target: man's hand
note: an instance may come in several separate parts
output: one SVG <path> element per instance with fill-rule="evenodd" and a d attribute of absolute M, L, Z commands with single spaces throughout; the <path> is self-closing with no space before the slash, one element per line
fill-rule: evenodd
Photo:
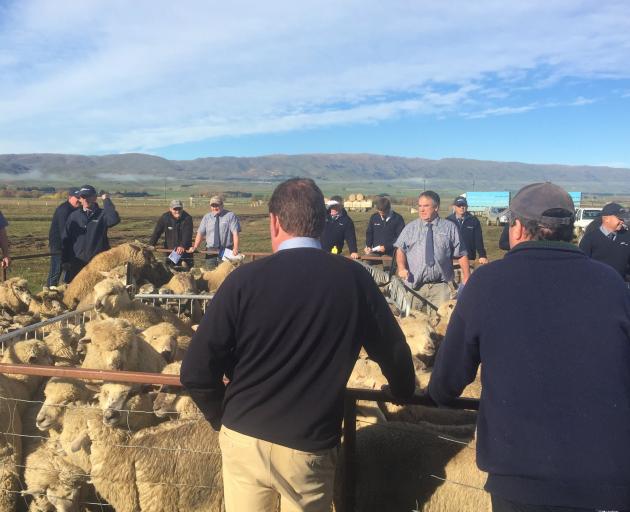
<path fill-rule="evenodd" d="M 196 249 L 197 248 L 193 246 L 191 247 L 185 251 L 188 253 L 194 253 Z"/>
<path fill-rule="evenodd" d="M 357 259 L 359 258 L 359 254 L 356 252 L 354 252 L 350 254 L 350 257 L 353 259 Z"/>
<path fill-rule="evenodd" d="M 4 256 L 1 261 L 1 267 L 3 268 L 7 268 L 10 266 L 11 260 L 10 256 Z"/>
<path fill-rule="evenodd" d="M 369 247 L 365 247 L 364 250 L 364 254 L 369 255 L 371 253 L 371 249 Z"/>
<path fill-rule="evenodd" d="M 483 265 L 488 263 L 488 258 L 485 257 L 481 257 L 477 260 L 480 265 Z"/>
<path fill-rule="evenodd" d="M 405 268 L 399 268 L 397 272 L 398 277 L 402 279 L 403 281 L 407 281 L 407 280 L 409 276 L 409 270 Z"/>
<path fill-rule="evenodd" d="M 238 252 L 238 247 L 237 249 L 236 247 L 232 249 L 232 252 L 234 256 L 238 255 L 239 251 Z"/>
<path fill-rule="evenodd" d="M 185 248 L 182 246 L 180 246 L 175 249 L 177 254 L 181 255 L 185 252 Z"/>

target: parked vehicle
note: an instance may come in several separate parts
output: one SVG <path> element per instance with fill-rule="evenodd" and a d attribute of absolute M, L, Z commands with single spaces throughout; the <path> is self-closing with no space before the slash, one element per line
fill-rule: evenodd
<path fill-rule="evenodd" d="M 507 211 L 507 207 L 488 207 L 486 211 L 486 226 L 494 225 L 498 226 L 507 224 L 508 220 L 505 214 Z"/>
<path fill-rule="evenodd" d="M 601 214 L 602 208 L 590 207 L 588 208 L 577 208 L 576 211 L 574 227 L 574 234 L 579 241 L 582 237 L 588 225 L 596 218 Z"/>

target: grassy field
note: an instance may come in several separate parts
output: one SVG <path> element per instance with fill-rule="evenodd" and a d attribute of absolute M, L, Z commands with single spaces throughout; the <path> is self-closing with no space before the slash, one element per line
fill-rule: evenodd
<path fill-rule="evenodd" d="M 13 256 L 32 254 L 43 254 L 47 252 L 48 231 L 51 217 L 59 201 L 36 199 L 1 199 L 0 208 L 9 222 L 8 232 Z M 147 242 L 157 219 L 167 208 L 165 199 L 121 199 L 113 198 L 122 220 L 120 224 L 110 229 L 109 235 L 112 245 L 135 240 Z M 248 201 L 226 202 L 226 207 L 236 213 L 240 217 L 242 230 L 241 252 L 267 252 L 271 250 L 268 231 L 268 217 L 266 203 L 259 207 L 251 207 Z M 33 259 L 14 260 L 8 275 L 25 277 L 33 290 L 40 289 L 45 283 L 48 272 L 49 262 L 48 256 Z M 490 259 L 502 258 L 502 252 L 498 248 L 498 240 L 501 228 L 484 226 L 484 235 Z M 351 212 L 350 215 L 354 221 L 360 250 L 365 244 L 365 232 L 368 220 L 372 212 Z M 193 207 L 187 206 L 186 210 L 193 216 L 195 229 L 202 217 L 207 211 L 207 201 L 195 200 Z M 395 205 L 394 209 L 400 213 L 407 221 L 415 219 L 418 214 L 410 213 L 409 206 Z M 450 212 L 445 207 L 440 215 L 446 215 Z"/>

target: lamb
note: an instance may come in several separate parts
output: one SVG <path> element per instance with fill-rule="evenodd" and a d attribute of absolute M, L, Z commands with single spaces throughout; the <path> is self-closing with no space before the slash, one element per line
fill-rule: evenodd
<path fill-rule="evenodd" d="M 176 420 L 203 420 L 203 415 L 187 392 L 182 389 L 175 390 L 169 387 L 162 387 L 158 393 L 153 404 L 153 409 L 154 413 L 158 418 Z M 181 361 L 169 364 L 163 369 L 162 374 L 179 375 L 181 368 Z"/>
<path fill-rule="evenodd" d="M 221 262 L 216 268 L 210 271 L 204 271 L 201 276 L 197 281 L 197 285 L 200 291 L 215 292 L 231 272 L 241 264 L 244 258 L 242 254 L 230 260 Z"/>
<path fill-rule="evenodd" d="M 90 403 L 94 396 L 94 392 L 87 387 L 85 383 L 79 380 L 54 377 L 49 379 L 44 388 L 44 401 L 36 417 L 36 425 L 39 430 L 44 431 L 52 430 L 60 432 L 63 426 L 63 421 L 65 413 L 68 407 L 75 407 L 81 404 L 86 405 Z"/>
<path fill-rule="evenodd" d="M 38 388 L 42 379 L 34 376 L 0 374 L 0 419 L 0 431 L 19 435 L 5 435 L 0 437 L 0 510 L 14 510 L 16 494 L 18 489 L 17 468 L 22 460 L 22 444 L 20 436 L 22 432 L 22 420 L 21 416 L 26 410 L 26 400 L 30 400 Z M 15 364 L 51 364 L 51 359 L 46 347 L 41 341 L 33 340 L 17 342 L 8 347 L 1 359 L 2 363 Z"/>
<path fill-rule="evenodd" d="M 53 360 L 55 366 L 75 366 L 79 364 L 80 356 L 77 351 L 78 342 L 78 338 L 73 330 L 67 327 L 55 327 L 44 338 L 43 340 L 48 348 Z"/>
<path fill-rule="evenodd" d="M 180 331 L 172 324 L 168 322 L 162 322 L 145 329 L 141 334 L 148 343 L 169 362 L 182 359 L 185 352 L 188 348 L 192 337 L 187 335 L 182 335 Z"/>
<path fill-rule="evenodd" d="M 42 291 L 37 293 L 30 302 L 28 310 L 32 314 L 37 315 L 43 318 L 48 318 L 60 315 L 67 309 L 63 303 L 63 295 L 61 291 L 56 289 L 51 289 L 44 287 Z"/>
<path fill-rule="evenodd" d="M 110 271 L 116 267 L 129 263 L 131 266 L 134 277 L 138 278 L 141 274 L 144 268 L 150 266 L 155 259 L 152 253 L 146 247 L 139 243 L 126 243 L 103 252 L 95 256 L 77 275 L 67 287 L 64 294 L 64 302 L 68 308 L 73 308 L 83 298 L 89 294 L 96 284 L 105 277 L 100 273 Z"/>
<path fill-rule="evenodd" d="M 0 305 L 5 309 L 11 312 L 13 315 L 28 312 L 29 304 L 34 299 L 28 288 L 28 284 L 25 279 L 18 277 L 14 277 L 0 283 Z"/>
<path fill-rule="evenodd" d="M 414 311 L 411 315 L 401 318 L 396 318 L 405 336 L 407 343 L 410 347 L 412 354 L 417 357 L 425 358 L 434 354 L 436 349 L 436 334 L 427 315 L 419 311 Z"/>
<path fill-rule="evenodd" d="M 193 333 L 189 325 L 187 325 L 176 315 L 166 310 L 137 302 L 131 300 L 123 284 L 111 279 L 106 279 L 94 286 L 95 298 L 94 307 L 100 318 L 119 318 L 127 320 L 139 328 L 147 328 L 161 322 L 170 322 L 184 335 L 192 336 Z"/>
<path fill-rule="evenodd" d="M 170 290 L 175 294 L 192 294 L 197 293 L 196 283 L 194 278 L 189 272 L 173 272 L 172 278 L 161 288 L 166 288 Z"/>
<path fill-rule="evenodd" d="M 457 301 L 452 299 L 452 300 L 447 301 L 440 305 L 437 311 L 437 318 L 432 321 L 435 331 L 439 336 L 444 337 L 453 311 L 455 307 Z"/>
<path fill-rule="evenodd" d="M 355 456 L 356 480 L 356 510 L 367 512 L 380 512 L 384 510 L 396 512 L 415 510 L 429 512 L 447 512 L 455 510 L 463 512 L 475 512 L 489 510 L 486 506 L 488 498 L 483 491 L 453 484 L 441 484 L 442 479 L 478 485 L 477 474 L 473 479 L 465 476 L 467 472 L 480 472 L 474 468 L 475 452 L 471 445 L 467 445 L 471 436 L 457 440 L 427 430 L 424 426 L 404 423 L 391 423 L 384 425 L 374 425 L 357 431 Z M 341 501 L 344 483 L 344 463 L 338 463 L 335 490 L 335 509 L 339 512 L 344 511 Z M 380 485 L 373 485 L 376 480 Z"/>
<path fill-rule="evenodd" d="M 137 332 L 134 326 L 128 321 L 118 318 L 111 318 L 104 320 L 93 320 L 86 325 L 86 337 L 79 341 L 88 346 L 85 358 L 82 364 L 82 368 L 141 371 L 159 373 L 165 365 L 164 359 Z"/>

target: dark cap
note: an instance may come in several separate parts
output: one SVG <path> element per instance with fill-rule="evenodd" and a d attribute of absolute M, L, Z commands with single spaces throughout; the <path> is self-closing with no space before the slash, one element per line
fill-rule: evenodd
<path fill-rule="evenodd" d="M 568 225 L 572 222 L 575 212 L 573 200 L 564 189 L 550 182 L 536 183 L 528 185 L 519 190 L 512 200 L 508 212 L 509 217 L 536 221 L 544 226 Z"/>
<path fill-rule="evenodd" d="M 462 196 L 459 196 L 455 198 L 453 204 L 455 206 L 468 206 L 466 198 Z"/>
<path fill-rule="evenodd" d="M 604 206 L 601 212 L 601 216 L 615 216 L 623 220 L 628 220 L 630 212 L 619 204 L 612 202 L 614 203 L 609 203 Z"/>
<path fill-rule="evenodd" d="M 72 187 L 68 189 L 67 194 L 69 196 L 78 197 L 76 198 L 80 197 L 79 189 L 75 187 Z"/>
<path fill-rule="evenodd" d="M 89 185 L 84 185 L 78 190 L 80 198 L 81 197 L 87 197 L 94 196 L 98 195 L 96 190 L 93 186 Z"/>

